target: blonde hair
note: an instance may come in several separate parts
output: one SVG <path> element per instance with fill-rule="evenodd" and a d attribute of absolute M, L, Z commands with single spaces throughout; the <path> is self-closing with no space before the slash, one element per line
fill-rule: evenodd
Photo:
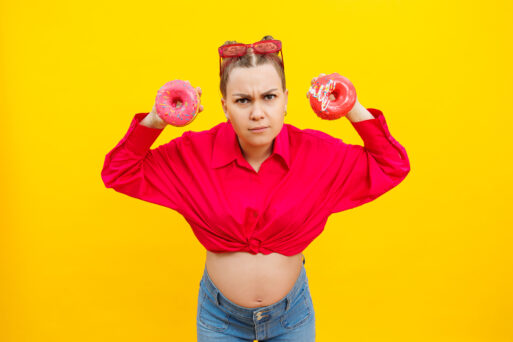
<path fill-rule="evenodd" d="M 268 63 L 272 64 L 280 77 L 283 91 L 285 92 L 286 86 L 284 71 L 281 60 L 278 54 L 280 52 L 264 54 L 255 54 L 249 50 L 244 56 L 224 58 L 221 65 L 220 88 L 223 98 L 226 98 L 226 90 L 230 72 L 237 67 L 249 68 Z M 272 36 L 266 35 L 259 41 L 270 40 L 274 40 Z M 226 41 L 223 45 L 236 44 L 239 42 L 233 41 Z"/>

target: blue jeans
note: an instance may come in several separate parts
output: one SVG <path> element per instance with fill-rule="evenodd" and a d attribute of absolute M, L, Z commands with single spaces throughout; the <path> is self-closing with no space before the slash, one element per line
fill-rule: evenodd
<path fill-rule="evenodd" d="M 309 288 L 303 259 L 301 272 L 293 287 L 286 296 L 279 301 L 268 306 L 253 308 L 239 306 L 225 297 L 216 287 L 211 280 L 205 267 L 199 290 L 197 313 L 197 342 L 223 342 L 242 341 L 253 342 L 254 340 L 270 342 L 283 342 L 287 341 L 302 342 L 315 342 L 315 314 Z"/>

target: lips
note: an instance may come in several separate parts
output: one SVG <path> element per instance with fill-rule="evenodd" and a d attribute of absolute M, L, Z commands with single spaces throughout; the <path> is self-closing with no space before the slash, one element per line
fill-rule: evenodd
<path fill-rule="evenodd" d="M 262 126 L 260 127 L 252 128 L 249 130 L 257 130 L 267 128 L 267 126 Z"/>

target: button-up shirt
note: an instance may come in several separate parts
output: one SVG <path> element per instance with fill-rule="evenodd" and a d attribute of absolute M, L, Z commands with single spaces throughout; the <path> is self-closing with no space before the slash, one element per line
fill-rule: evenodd
<path fill-rule="evenodd" d="M 257 172 L 243 156 L 236 133 L 229 120 L 204 131 L 187 131 L 178 137 L 151 150 L 152 145 L 163 129 L 142 126 L 140 122 L 148 113 L 136 113 L 125 136 L 106 156 L 101 174 L 105 186 L 123 194 L 175 210 L 181 214 L 190 225 L 199 242 L 209 251 L 220 252 L 278 253 L 289 256 L 301 253 L 323 230 L 328 218 L 332 214 L 353 208 L 371 201 L 398 185 L 411 170 L 406 149 L 391 136 L 382 112 L 377 109 L 367 108 L 375 118 L 351 123 L 364 142 L 364 146 L 346 143 L 321 131 L 310 129 L 301 129 L 285 123 L 273 142 L 271 155 L 263 162 Z"/>

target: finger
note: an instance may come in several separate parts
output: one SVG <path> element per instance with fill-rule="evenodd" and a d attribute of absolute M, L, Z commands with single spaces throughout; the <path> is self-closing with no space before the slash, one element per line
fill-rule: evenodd
<path fill-rule="evenodd" d="M 326 74 L 318 74 L 320 75 L 316 77 L 315 76 L 313 80 L 314 82 L 317 81 L 318 78 L 324 76 L 326 76 Z"/>
<path fill-rule="evenodd" d="M 320 73 L 318 77 L 314 77 L 312 80 L 312 84 L 315 83 L 315 82 L 318 78 L 327 75 L 323 73 Z"/>
<path fill-rule="evenodd" d="M 202 112 L 204 108 L 203 105 L 200 105 L 199 110 L 199 112 Z"/>
<path fill-rule="evenodd" d="M 202 91 L 200 87 L 198 87 L 196 88 L 199 95 L 201 96 L 202 95 Z"/>

